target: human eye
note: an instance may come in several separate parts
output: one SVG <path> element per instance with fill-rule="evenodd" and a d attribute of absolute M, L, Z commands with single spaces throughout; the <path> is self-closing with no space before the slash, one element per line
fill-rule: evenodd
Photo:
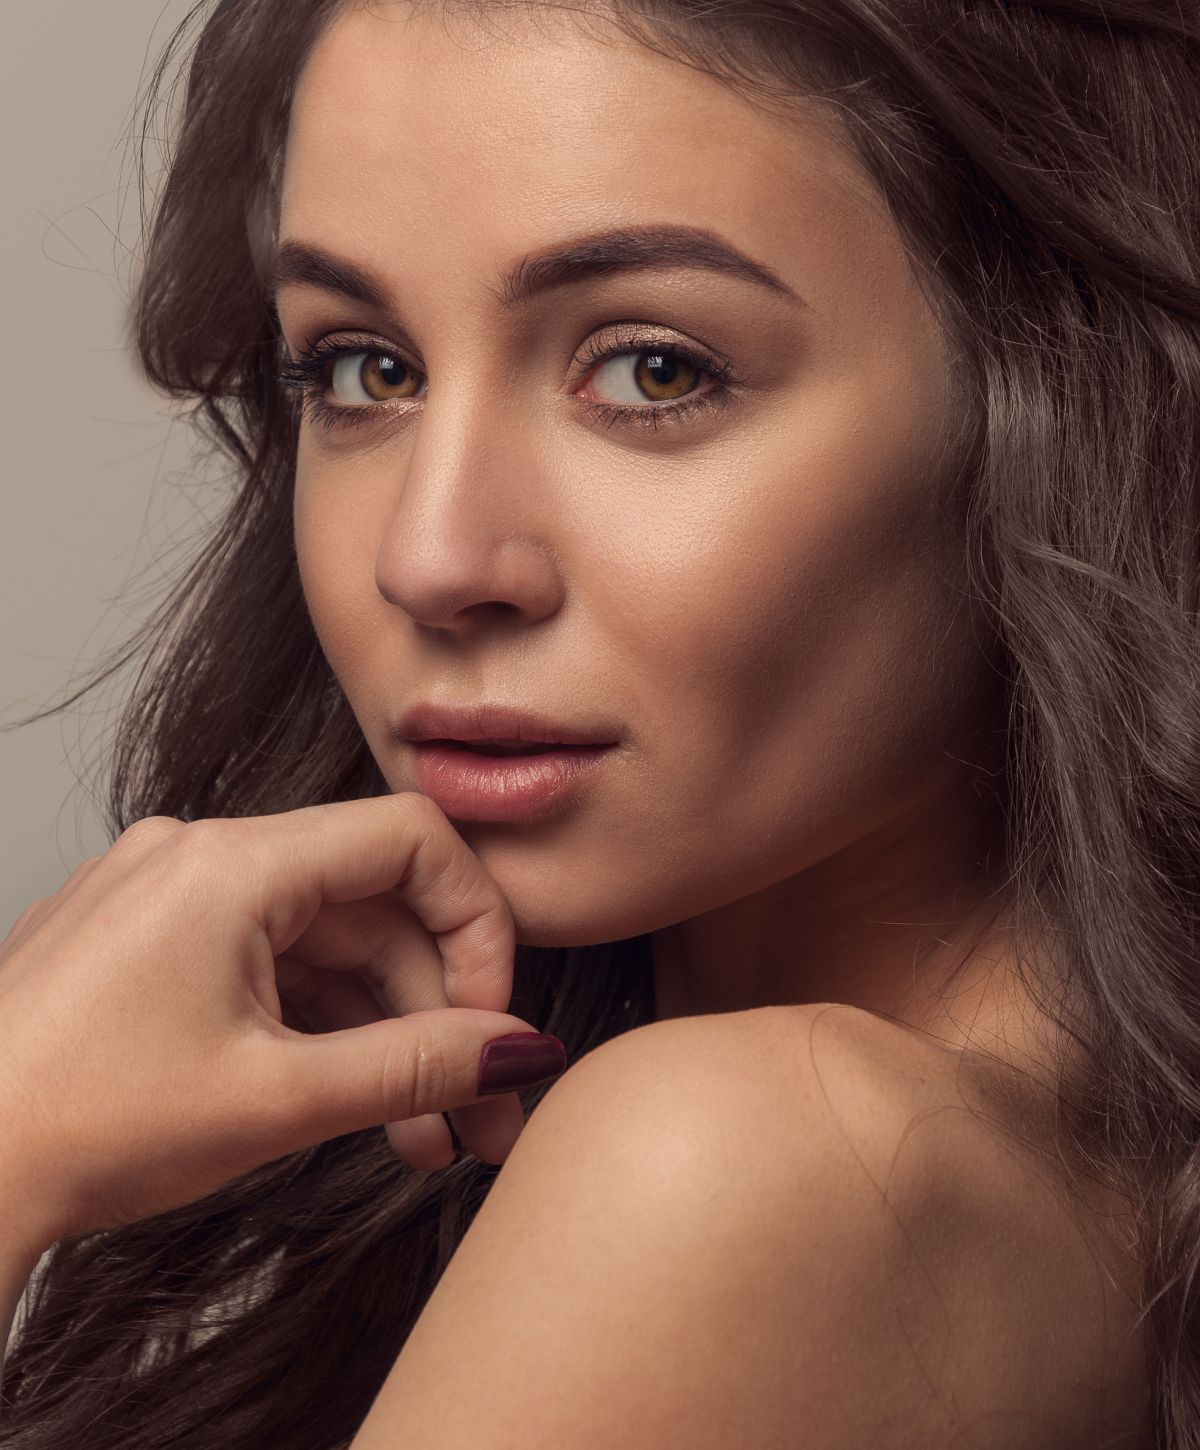
<path fill-rule="evenodd" d="M 637 332 L 607 346 L 593 338 L 575 362 L 592 370 L 589 387 L 599 380 L 604 390 L 621 394 L 615 403 L 582 400 L 589 414 L 607 426 L 631 425 L 656 429 L 661 421 L 681 423 L 699 413 L 726 405 L 733 397 L 733 386 L 743 380 L 734 376 L 731 362 L 683 343 Z M 699 377 L 709 376 L 716 385 L 703 392 L 694 392 Z M 640 394 L 649 394 L 647 401 L 636 401 Z"/>
<path fill-rule="evenodd" d="M 361 425 L 379 414 L 381 407 L 396 401 L 405 401 L 414 395 L 413 380 L 423 376 L 391 351 L 373 342 L 356 339 L 335 344 L 325 340 L 299 350 L 296 356 L 284 361 L 276 374 L 282 385 L 299 393 L 303 416 L 327 429 Z M 330 391 L 349 395 L 350 401 L 329 403 L 326 396 Z"/>
<path fill-rule="evenodd" d="M 606 345 L 594 338 L 572 361 L 590 374 L 587 385 L 618 397 L 614 403 L 582 398 L 581 403 L 589 415 L 607 426 L 657 427 L 662 420 L 679 422 L 727 403 L 737 382 L 731 364 L 725 359 L 680 342 L 636 331 Z M 420 390 L 417 380 L 424 376 L 377 340 L 357 338 L 336 343 L 323 340 L 281 363 L 277 380 L 299 394 L 303 416 L 326 429 L 369 423 L 396 402 L 412 400 Z M 695 391 L 705 376 L 715 384 L 703 392 Z M 344 401 L 330 401 L 328 394 L 341 395 Z"/>

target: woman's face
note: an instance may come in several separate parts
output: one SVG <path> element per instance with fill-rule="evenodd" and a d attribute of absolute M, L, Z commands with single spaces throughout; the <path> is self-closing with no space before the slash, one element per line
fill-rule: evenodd
<path fill-rule="evenodd" d="M 961 411 L 953 396 L 954 369 L 898 237 L 862 169 L 815 109 L 802 121 L 769 116 L 700 72 L 554 13 L 511 12 L 480 22 L 391 5 L 343 11 L 317 44 L 299 82 L 287 151 L 280 238 L 330 253 L 375 277 L 380 306 L 301 279 L 281 282 L 277 306 L 290 354 L 323 340 L 349 346 L 318 386 L 325 406 L 345 408 L 338 424 L 302 423 L 295 491 L 296 540 L 306 598 L 322 645 L 392 791 L 414 789 L 414 747 L 400 736 L 401 717 L 417 703 L 509 705 L 621 739 L 584 782 L 546 811 L 518 820 L 455 821 L 508 897 L 522 941 L 542 945 L 611 941 L 697 916 L 793 879 L 879 840 L 917 850 L 947 793 L 947 752 L 978 720 L 979 645 L 960 591 L 962 540 L 938 524 L 948 479 L 938 451 Z M 506 303 L 499 282 L 520 259 L 583 245 L 597 233 L 694 227 L 770 271 L 777 285 L 689 256 L 678 234 L 624 250 L 641 265 L 592 270 Z M 601 410 L 662 408 L 655 421 Z M 701 361 L 661 362 L 667 348 Z"/>

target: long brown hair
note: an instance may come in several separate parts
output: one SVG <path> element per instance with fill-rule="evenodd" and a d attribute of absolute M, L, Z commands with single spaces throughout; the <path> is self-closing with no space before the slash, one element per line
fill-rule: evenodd
<path fill-rule="evenodd" d="M 1135 1203 L 1159 1450 L 1200 1450 L 1200 973 L 1200 662 L 1197 635 L 1200 492 L 1200 8 L 1191 0 L 611 0 L 604 13 L 636 40 L 776 107 L 814 96 L 832 106 L 895 216 L 916 268 L 968 365 L 970 458 L 957 487 L 973 586 L 1001 640 L 1008 705 L 1003 800 L 1015 919 L 1054 931 L 1069 991 L 1042 1005 L 1083 1050 L 1084 1072 L 1062 1100 L 1061 1130 L 1070 1151 Z M 142 656 L 111 756 L 110 833 L 145 815 L 247 815 L 387 790 L 314 633 L 302 598 L 290 525 L 297 417 L 277 379 L 280 331 L 264 286 L 292 88 L 314 40 L 348 0 L 202 0 L 164 49 L 147 93 L 143 147 L 166 95 L 165 79 L 195 26 L 184 106 L 150 224 L 132 313 L 137 350 L 149 380 L 172 396 L 193 401 L 192 422 L 233 468 L 228 505 L 153 617 L 85 689 Z M 198 1203 L 122 1229 L 61 1240 L 30 1288 L 4 1376 L 0 1447 L 203 1450 L 264 1444 L 338 1450 L 351 1440 L 498 1170 L 471 1158 L 432 1174 L 408 1169 L 373 1129 L 270 1163 Z M 518 948 L 513 1011 L 566 1042 L 571 1060 L 653 1014 L 649 938 L 574 949 Z M 458 0 L 470 10 L 515 0 Z"/>

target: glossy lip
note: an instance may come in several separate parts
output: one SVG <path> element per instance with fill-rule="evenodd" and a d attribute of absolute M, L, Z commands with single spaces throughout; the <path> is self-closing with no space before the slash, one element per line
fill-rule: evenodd
<path fill-rule="evenodd" d="M 491 756 L 448 744 L 441 738 L 427 743 L 413 742 L 413 773 L 418 791 L 432 798 L 449 817 L 461 820 L 509 821 L 527 818 L 548 809 L 585 780 L 613 751 L 612 745 L 572 745 L 524 756 Z"/>
<path fill-rule="evenodd" d="M 404 715 L 399 726 L 400 733 L 409 742 L 440 740 L 475 741 L 515 741 L 572 745 L 610 745 L 619 742 L 620 732 L 606 725 L 587 728 L 556 722 L 547 716 L 503 706 L 487 704 L 440 705 L 426 703 L 415 706 Z"/>

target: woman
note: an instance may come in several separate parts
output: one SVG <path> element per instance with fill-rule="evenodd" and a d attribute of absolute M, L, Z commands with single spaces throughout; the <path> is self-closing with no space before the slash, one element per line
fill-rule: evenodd
<path fill-rule="evenodd" d="M 134 321 L 150 380 L 184 398 L 237 471 L 227 514 L 146 635 L 155 667 L 131 699 L 113 760 L 112 847 L 18 921 L 0 956 L 8 1118 L 12 1282 L 46 1249 L 4 1369 L 3 1446 L 729 1446 L 1194 1446 L 1200 1439 L 1194 1264 L 1200 1237 L 1200 1004 L 1196 1001 L 1196 461 L 1200 430 L 1199 12 L 1193 3 L 782 0 L 764 7 L 627 3 L 586 9 L 224 0 L 204 11 L 174 155 L 153 217 Z M 566 1047 L 535 1062 L 482 1097 L 474 1065 L 489 1038 L 534 1030 Z"/>

